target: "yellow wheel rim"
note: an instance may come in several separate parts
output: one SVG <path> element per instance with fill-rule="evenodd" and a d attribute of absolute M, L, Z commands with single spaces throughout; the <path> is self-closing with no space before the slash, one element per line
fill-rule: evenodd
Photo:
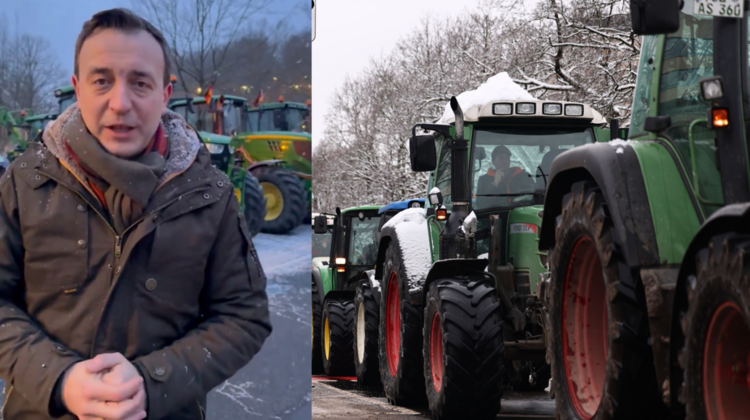
<path fill-rule="evenodd" d="M 264 197 L 266 200 L 266 212 L 265 221 L 271 221 L 277 219 L 282 213 L 284 206 L 284 202 L 282 193 L 274 184 L 266 182 L 260 183 Z"/>
<path fill-rule="evenodd" d="M 329 322 L 327 316 L 325 320 L 324 333 L 324 343 L 326 360 L 330 359 L 329 358 L 330 348 L 330 339 Z"/>

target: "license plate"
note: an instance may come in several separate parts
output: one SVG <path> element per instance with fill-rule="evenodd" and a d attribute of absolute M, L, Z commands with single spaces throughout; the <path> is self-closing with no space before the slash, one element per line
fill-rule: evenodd
<path fill-rule="evenodd" d="M 694 0 L 693 5 L 693 11 L 694 15 L 724 17 L 742 18 L 744 14 L 744 0 Z"/>

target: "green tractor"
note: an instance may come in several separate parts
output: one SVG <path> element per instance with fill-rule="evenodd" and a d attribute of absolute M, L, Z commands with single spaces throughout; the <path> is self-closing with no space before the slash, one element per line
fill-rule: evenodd
<path fill-rule="evenodd" d="M 260 160 L 249 152 L 254 145 L 253 138 L 241 134 L 247 125 L 246 104 L 247 100 L 242 97 L 223 95 L 215 98 L 209 103 L 205 97 L 194 97 L 187 108 L 187 99 L 174 99 L 169 107 L 181 114 L 201 131 L 206 131 L 208 126 L 214 133 L 231 136 L 231 144 L 235 159 L 243 168 L 257 178 L 265 199 L 265 216 L 261 224 L 262 232 L 281 234 L 289 232 L 301 223 L 305 216 L 306 201 L 304 187 L 295 174 L 284 167 L 284 161 L 279 159 Z M 274 145 L 285 152 L 290 146 L 283 142 Z"/>
<path fill-rule="evenodd" d="M 25 113 L 10 111 L 0 107 L 0 144 L 5 144 L 6 150 L 10 149 L 7 154 L 7 160 L 11 162 L 23 152 L 28 144 L 27 136 L 27 132 L 24 128 L 24 124 L 19 124 L 25 116 Z"/>
<path fill-rule="evenodd" d="M 72 85 L 68 85 L 59 88 L 54 91 L 54 96 L 58 99 L 59 109 L 57 115 L 61 114 L 72 104 L 76 102 L 76 97 L 74 88 Z"/>
<path fill-rule="evenodd" d="M 387 400 L 400 405 L 426 400 L 434 419 L 493 418 L 499 413 L 504 383 L 519 389 L 544 389 L 551 373 L 546 362 L 545 317 L 539 293 L 539 275 L 547 271 L 547 254 L 538 251 L 539 230 L 550 165 L 556 156 L 569 150 L 612 139 L 604 117 L 584 103 L 536 100 L 516 85 L 523 99 L 505 100 L 506 89 L 484 91 L 482 102 L 465 100 L 463 110 L 456 97 L 451 98 L 450 107 L 438 124 L 415 124 L 410 141 L 411 170 L 430 173 L 427 191 L 427 210 L 415 209 L 404 211 L 386 223 L 381 232 L 375 277 L 381 286 L 378 352 L 381 379 Z M 503 72 L 487 81 L 487 87 L 507 77 Z M 611 134 L 616 138 L 622 132 L 618 129 Z"/>
<path fill-rule="evenodd" d="M 273 161 L 282 163 L 283 167 L 295 175 L 303 185 L 307 195 L 306 212 L 303 219 L 308 221 L 311 210 L 312 194 L 312 172 L 311 159 L 312 145 L 309 127 L 310 107 L 301 103 L 283 102 L 262 104 L 256 107 L 247 105 L 247 120 L 245 132 L 238 135 L 242 142 L 248 159 L 255 161 Z M 279 193 L 272 184 L 263 185 L 266 196 L 278 202 Z"/>
<path fill-rule="evenodd" d="M 199 134 L 210 154 L 214 166 L 227 174 L 234 187 L 236 197 L 242 208 L 250 231 L 253 236 L 257 235 L 262 229 L 264 218 L 266 214 L 266 202 L 258 181 L 251 172 L 243 169 L 243 160 L 237 153 L 231 137 L 221 134 L 227 129 L 232 129 L 237 121 L 232 119 L 233 114 L 229 105 L 232 99 L 221 99 L 223 105 L 209 107 L 203 102 L 188 98 L 171 98 L 168 107 L 173 111 L 182 115 L 185 119 Z"/>
<path fill-rule="evenodd" d="M 558 156 L 551 166 L 542 220 L 539 250 L 549 250 L 550 270 L 541 287 L 547 314 L 548 359 L 552 368 L 552 390 L 560 419 L 697 419 L 720 420 L 747 418 L 750 412 L 750 177 L 747 122 L 750 115 L 747 2 L 644 0 L 630 3 L 634 33 L 643 36 L 628 140 L 580 147 Z"/>
<path fill-rule="evenodd" d="M 380 217 L 378 215 L 379 206 L 362 206 L 341 210 L 337 208 L 331 232 L 325 215 L 319 215 L 313 220 L 315 236 L 331 234 L 330 257 L 327 264 L 312 269 L 312 368 L 314 374 L 323 372 L 330 376 L 349 376 L 354 372 L 353 333 L 354 294 L 357 282 L 365 272 L 374 267 L 377 232 Z"/>

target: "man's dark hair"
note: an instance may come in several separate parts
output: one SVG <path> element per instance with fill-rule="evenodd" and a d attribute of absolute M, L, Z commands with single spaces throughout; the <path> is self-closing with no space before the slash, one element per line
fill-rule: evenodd
<path fill-rule="evenodd" d="M 86 39 L 92 35 L 97 29 L 116 29 L 128 33 L 132 33 L 142 30 L 147 32 L 154 37 L 161 47 L 163 52 L 165 66 L 164 69 L 164 87 L 170 83 L 170 63 L 167 43 L 162 33 L 149 22 L 129 10 L 122 8 L 116 8 L 97 13 L 89 20 L 84 23 L 81 31 L 77 38 L 75 48 L 74 69 L 74 73 L 78 78 L 79 70 L 79 66 L 78 59 L 82 46 Z"/>
<path fill-rule="evenodd" d="M 494 160 L 498 155 L 502 154 L 513 155 L 507 147 L 503 145 L 499 145 L 493 149 L 491 156 L 491 159 Z"/>

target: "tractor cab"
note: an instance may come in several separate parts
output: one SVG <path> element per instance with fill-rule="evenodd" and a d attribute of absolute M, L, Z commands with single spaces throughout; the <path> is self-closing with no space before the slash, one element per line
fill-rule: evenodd
<path fill-rule="evenodd" d="M 315 227 L 316 217 L 321 215 L 325 217 L 325 232 L 319 234 L 313 234 L 312 239 L 312 247 L 311 251 L 312 255 L 312 264 L 313 268 L 322 268 L 328 266 L 330 257 L 333 231 L 333 227 L 335 215 L 322 213 L 312 213 L 312 224 L 313 232 L 315 233 Z"/>
<path fill-rule="evenodd" d="M 75 91 L 72 85 L 68 85 L 57 89 L 53 92 L 58 101 L 59 109 L 57 115 L 61 114 L 71 105 L 76 102 L 76 98 Z"/>
<path fill-rule="evenodd" d="M 247 106 L 247 113 L 248 117 L 246 131 L 250 133 L 269 132 L 275 131 L 286 132 L 309 132 L 307 120 L 310 113 L 310 108 L 305 104 L 293 102 L 284 102 L 282 97 L 279 103 L 275 103 L 261 104 L 257 107 L 251 106 Z"/>

